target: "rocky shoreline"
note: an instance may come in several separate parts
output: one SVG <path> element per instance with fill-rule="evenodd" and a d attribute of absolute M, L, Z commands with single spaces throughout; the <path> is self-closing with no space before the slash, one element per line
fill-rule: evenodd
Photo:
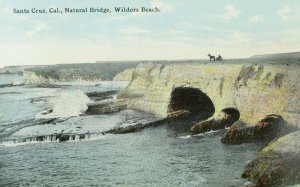
<path fill-rule="evenodd" d="M 297 97 L 299 87 L 294 80 L 299 76 L 296 70 L 281 65 L 274 67 L 259 65 L 243 65 L 234 64 L 226 67 L 222 73 L 213 69 L 217 66 L 221 68 L 222 64 L 216 65 L 176 65 L 168 66 L 157 64 L 141 64 L 131 72 L 127 72 L 129 78 L 132 72 L 132 79 L 126 88 L 117 93 L 117 99 L 110 100 L 113 93 L 91 93 L 87 96 L 96 102 L 89 105 L 85 115 L 94 115 L 115 113 L 127 109 L 140 110 L 160 116 L 159 120 L 143 124 L 142 123 L 108 130 L 101 133 L 102 135 L 109 134 L 122 134 L 138 132 L 148 128 L 154 128 L 160 126 L 167 126 L 182 132 L 188 133 L 192 136 L 222 129 L 226 132 L 220 138 L 220 142 L 227 146 L 236 145 L 247 143 L 262 144 L 267 146 L 254 157 L 245 167 L 242 177 L 252 182 L 251 186 L 278 186 L 296 184 L 300 183 L 300 174 L 299 170 L 300 160 L 299 155 L 300 137 L 299 133 Z M 60 141 L 72 140 L 74 135 L 62 135 L 55 136 Z M 257 101 L 262 102 L 257 110 L 255 105 Z M 186 70 L 190 74 L 181 73 Z"/>
<path fill-rule="evenodd" d="M 296 127 L 292 127 L 284 120 L 282 116 L 274 114 L 267 115 L 262 119 L 258 121 L 256 125 L 252 126 L 240 120 L 240 114 L 238 110 L 234 108 L 225 108 L 218 114 L 206 119 L 208 116 L 203 117 L 201 113 L 193 108 L 188 109 L 181 105 L 184 108 L 177 108 L 177 110 L 171 110 L 165 118 L 152 122 L 144 124 L 139 124 L 113 129 L 103 132 L 103 135 L 108 134 L 124 134 L 137 132 L 147 128 L 154 128 L 160 126 L 178 126 L 185 131 L 190 131 L 192 136 L 201 133 L 205 133 L 214 130 L 227 129 L 221 139 L 221 143 L 231 145 L 236 145 L 246 143 L 262 143 L 267 145 L 255 158 L 251 160 L 244 170 L 242 177 L 247 179 L 252 182 L 250 186 L 262 186 L 285 185 L 296 184 L 300 183 L 300 167 L 296 163 L 300 163 L 300 156 L 299 152 L 300 144 L 300 130 Z M 121 99 L 110 103 L 102 104 L 96 104 L 90 107 L 85 114 L 102 114 L 113 113 L 130 107 L 130 100 Z M 174 103 L 170 107 L 173 107 Z"/>
<path fill-rule="evenodd" d="M 236 108 L 225 108 L 220 113 L 205 120 L 202 115 L 193 109 L 172 111 L 168 116 L 156 121 L 144 124 L 138 124 L 109 130 L 101 133 L 104 134 L 122 134 L 138 132 L 148 128 L 154 128 L 160 126 L 169 126 L 173 127 L 177 125 L 184 131 L 190 131 L 192 136 L 201 133 L 205 133 L 214 130 L 228 129 L 223 135 L 220 143 L 231 145 L 237 145 L 245 143 L 262 143 L 267 145 L 258 155 L 249 162 L 245 168 L 242 177 L 247 179 L 252 182 L 250 186 L 267 186 L 296 184 L 300 183 L 300 168 L 298 163 L 300 163 L 300 130 L 296 127 L 292 127 L 284 120 L 282 116 L 274 114 L 267 115 L 262 119 L 258 121 L 256 125 L 251 126 L 240 120 L 240 114 Z M 104 104 L 95 104 L 87 110 L 86 114 L 104 114 L 117 112 L 126 109 L 130 105 L 130 101 L 120 100 L 115 100 L 117 101 Z M 62 141 L 70 140 L 70 136 L 61 136 Z"/>

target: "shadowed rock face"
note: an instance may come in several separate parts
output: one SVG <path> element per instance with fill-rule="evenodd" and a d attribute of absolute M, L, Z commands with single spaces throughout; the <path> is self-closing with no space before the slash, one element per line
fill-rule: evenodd
<path fill-rule="evenodd" d="M 224 128 L 229 127 L 240 118 L 240 114 L 238 110 L 234 108 L 226 108 L 221 111 L 221 113 L 217 116 L 204 121 L 202 121 L 196 124 L 191 128 L 191 132 L 193 135 L 195 134 L 204 133 L 213 130 L 226 129 Z"/>
<path fill-rule="evenodd" d="M 272 114 L 273 115 L 268 115 L 254 126 L 250 127 L 244 127 L 236 125 L 232 126 L 223 136 L 221 140 L 222 143 L 229 144 L 235 144 L 248 143 L 260 141 L 270 141 L 278 137 L 288 133 L 292 129 L 287 126 L 287 125 L 285 121 L 282 117 L 278 115 Z"/>
<path fill-rule="evenodd" d="M 262 187 L 267 186 L 274 186 L 279 185 L 284 186 L 288 185 L 299 184 L 300 182 L 300 130 L 282 137 L 271 143 L 260 152 L 258 156 L 249 163 L 246 167 L 242 176 L 243 178 L 247 178 L 258 186 Z"/>
<path fill-rule="evenodd" d="M 213 115 L 215 111 L 214 105 L 213 104 L 210 98 L 204 93 L 200 90 L 195 88 L 187 87 L 177 87 L 172 91 L 171 96 L 170 102 L 168 108 L 168 114 L 178 111 L 187 111 L 191 113 L 191 115 L 200 115 L 204 117 L 202 118 L 207 118 Z"/>
<path fill-rule="evenodd" d="M 95 101 L 100 101 L 106 99 L 111 99 L 114 97 L 112 96 L 118 93 L 118 91 L 116 90 L 111 90 L 113 91 L 99 92 L 90 92 L 85 94 L 92 100 Z"/>

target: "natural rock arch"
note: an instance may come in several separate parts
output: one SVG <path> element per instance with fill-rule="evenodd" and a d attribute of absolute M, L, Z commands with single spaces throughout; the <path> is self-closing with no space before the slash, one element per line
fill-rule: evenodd
<path fill-rule="evenodd" d="M 214 114 L 215 110 L 214 104 L 213 103 L 211 99 L 204 93 L 199 89 L 190 87 L 177 87 L 173 89 L 168 107 L 168 114 L 179 111 L 187 111 L 191 114 L 194 115 L 198 115 L 204 118 L 206 118 L 210 117 Z"/>
<path fill-rule="evenodd" d="M 238 109 L 231 107 L 226 108 L 222 109 L 222 112 L 226 114 L 226 122 L 231 125 L 238 120 L 239 120 L 240 116 L 240 111 L 239 113 Z"/>

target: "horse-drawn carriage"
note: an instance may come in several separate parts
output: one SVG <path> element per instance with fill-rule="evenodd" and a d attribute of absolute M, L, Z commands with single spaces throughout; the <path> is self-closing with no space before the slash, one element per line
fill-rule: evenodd
<path fill-rule="evenodd" d="M 208 54 L 208 55 L 210 59 L 211 62 L 212 60 L 214 61 L 218 60 L 216 61 L 222 61 L 223 60 L 220 54 L 216 59 L 216 57 L 210 54 Z"/>

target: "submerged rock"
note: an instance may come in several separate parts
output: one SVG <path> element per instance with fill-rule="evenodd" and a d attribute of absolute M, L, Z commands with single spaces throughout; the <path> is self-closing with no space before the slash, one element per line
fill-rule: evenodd
<path fill-rule="evenodd" d="M 163 125 L 167 123 L 168 123 L 169 119 L 168 118 L 164 118 L 164 119 L 154 121 L 154 122 L 147 123 L 145 124 L 140 123 L 133 125 L 129 125 L 131 126 L 117 128 L 113 129 L 103 132 L 105 134 L 124 134 L 136 132 L 140 131 L 147 128 L 156 127 Z"/>
<path fill-rule="evenodd" d="M 67 117 L 59 118 L 55 117 L 47 118 L 39 118 L 35 119 L 34 124 L 35 125 L 40 125 L 51 124 L 55 125 L 55 124 L 63 122 L 72 118 L 72 115 L 71 117 Z"/>
<path fill-rule="evenodd" d="M 287 124 L 285 120 L 279 115 L 271 114 L 273 115 L 268 115 L 254 126 L 248 127 L 237 125 L 232 126 L 223 136 L 221 140 L 222 143 L 229 144 L 238 144 L 255 142 L 260 141 L 270 141 L 291 131 L 291 128 L 287 126 Z"/>
<path fill-rule="evenodd" d="M 235 121 L 239 120 L 240 114 L 237 109 L 231 108 L 224 108 L 218 116 L 210 118 L 210 119 L 200 122 L 196 124 L 191 128 L 191 132 L 193 135 L 195 134 L 204 133 L 213 130 L 225 129 L 226 127 L 230 127 Z"/>
<path fill-rule="evenodd" d="M 125 134 L 139 131 L 147 127 L 144 127 L 146 126 L 140 123 L 139 124 L 127 126 L 128 127 L 122 127 L 118 128 L 103 132 L 103 134 L 111 133 L 112 134 Z"/>
<path fill-rule="evenodd" d="M 298 131 L 284 136 L 271 143 L 260 152 L 246 167 L 242 176 L 242 177 L 247 179 L 256 184 L 256 186 L 268 186 L 283 185 L 283 186 L 296 184 L 300 184 L 300 131 Z"/>

